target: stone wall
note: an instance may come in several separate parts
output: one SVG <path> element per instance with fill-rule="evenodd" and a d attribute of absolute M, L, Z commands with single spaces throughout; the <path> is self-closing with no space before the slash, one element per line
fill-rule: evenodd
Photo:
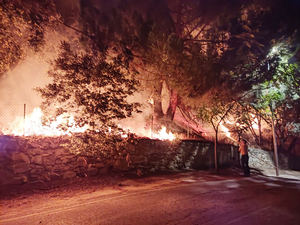
<path fill-rule="evenodd" d="M 249 166 L 253 168 L 262 169 L 273 169 L 275 164 L 274 156 L 274 152 L 260 149 L 253 148 L 249 148 Z M 300 170 L 300 158 L 298 155 L 292 154 L 287 154 L 289 153 L 279 151 L 278 155 L 279 169 L 284 169 L 284 170 L 288 169 L 295 170 Z"/>
<path fill-rule="evenodd" d="M 77 157 L 62 146 L 60 146 L 68 140 L 61 138 L 27 138 L 4 136 L 0 136 L 0 184 L 17 184 L 29 182 L 41 182 L 64 178 L 71 178 L 76 176 L 78 169 Z"/>
<path fill-rule="evenodd" d="M 172 142 L 147 139 L 137 139 L 130 153 L 131 163 L 129 166 L 136 168 L 145 168 L 154 171 L 168 169 L 205 169 L 214 168 L 214 153 L 213 151 L 214 147 L 213 143 L 194 140 L 182 140 L 178 142 Z M 225 167 L 237 164 L 239 159 L 237 148 L 230 145 L 220 144 L 218 147 L 218 165 L 221 167 Z"/>
<path fill-rule="evenodd" d="M 213 143 L 188 140 L 174 142 L 146 139 L 134 139 L 134 142 L 128 144 L 126 154 L 122 154 L 112 160 L 106 160 L 73 154 L 66 146 L 70 143 L 68 137 L 58 137 L 54 138 L 46 137 L 22 137 L 0 136 L 0 185 L 42 182 L 46 182 L 55 180 L 72 178 L 78 176 L 92 176 L 106 173 L 110 170 L 119 171 L 134 171 L 142 174 L 146 172 L 152 172 L 170 169 L 182 169 L 186 168 L 201 169 L 214 168 Z M 218 145 L 218 159 L 220 168 L 238 163 L 238 155 L 236 147 L 228 145 Z"/>
<path fill-rule="evenodd" d="M 214 168 L 214 144 L 211 142 L 207 142 L 191 140 L 185 140 L 180 143 L 179 150 L 182 156 L 182 160 L 185 168 L 200 169 L 205 169 Z M 230 145 L 223 144 L 219 144 L 217 148 L 218 156 L 218 164 L 220 168 L 235 165 L 239 163 L 239 155 L 237 149 L 237 147 Z"/>

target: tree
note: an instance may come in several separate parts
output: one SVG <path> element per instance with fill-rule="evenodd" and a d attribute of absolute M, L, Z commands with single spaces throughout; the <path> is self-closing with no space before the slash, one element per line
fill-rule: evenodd
<path fill-rule="evenodd" d="M 118 55 L 110 57 L 107 52 L 93 52 L 88 50 L 85 52 L 74 51 L 69 43 L 63 42 L 61 45 L 61 50 L 57 58 L 54 62 L 52 68 L 49 72 L 49 76 L 52 78 L 52 82 L 45 87 L 38 89 L 44 99 L 43 106 L 47 109 L 55 108 L 56 115 L 67 113 L 74 116 L 75 123 L 80 126 L 88 125 L 91 130 L 107 129 L 107 127 L 113 128 L 115 120 L 130 117 L 133 112 L 138 112 L 138 108 L 139 104 L 135 103 L 128 103 L 127 97 L 133 94 L 136 89 L 138 82 L 134 79 L 134 75 L 129 72 L 125 59 Z"/>
<path fill-rule="evenodd" d="M 275 3 L 268 1 L 252 1 L 247 3 L 240 1 L 224 2 L 224 4 L 217 4 L 213 1 L 174 1 L 166 6 L 168 7 L 163 17 L 158 17 L 160 21 L 154 18 L 141 18 L 141 25 L 147 32 L 142 33 L 143 40 L 137 35 L 137 40 L 141 40 L 137 48 L 130 48 L 134 55 L 138 55 L 145 66 L 139 71 L 144 75 L 143 68 L 151 69 L 151 79 L 156 90 L 160 90 L 162 83 L 166 82 L 169 88 L 175 91 L 186 104 L 197 106 L 200 97 L 212 89 L 222 92 L 224 90 L 231 90 L 230 94 L 239 96 L 241 92 L 251 90 L 252 86 L 260 83 L 271 78 L 276 66 L 272 59 L 266 59 L 265 57 L 271 45 L 271 41 L 278 40 L 284 35 L 291 35 L 296 27 L 294 23 L 290 25 L 287 21 L 296 14 L 293 9 L 291 17 L 286 18 L 286 10 L 292 9 L 290 1 L 288 7 L 280 9 L 278 5 L 282 5 L 282 0 Z M 277 24 L 286 24 L 281 27 L 279 32 L 274 32 L 277 28 L 270 19 L 274 12 L 281 16 L 276 16 Z M 157 114 L 162 114 L 157 106 Z"/>
<path fill-rule="evenodd" d="M 215 133 L 214 142 L 214 155 L 215 169 L 218 170 L 218 160 L 217 162 L 218 157 L 217 153 L 218 135 L 219 128 L 222 122 L 228 117 L 230 112 L 234 105 L 232 102 L 228 102 L 223 99 L 215 93 L 209 103 L 201 105 L 198 109 L 198 118 L 205 122 L 209 123 L 213 129 Z"/>
<path fill-rule="evenodd" d="M 198 98 L 213 88 L 220 92 L 225 89 L 232 90 L 231 94 L 239 95 L 242 91 L 249 90 L 254 85 L 269 79 L 276 64 L 265 61 L 261 63 L 273 42 L 285 36 L 290 36 L 295 33 L 295 29 L 299 23 L 297 10 L 297 5 L 292 1 L 271 1 L 267 0 L 246 2 L 242 1 L 217 1 L 158 1 L 150 0 L 141 2 L 133 0 L 127 2 L 116 0 L 109 4 L 105 1 L 80 1 L 80 27 L 82 27 L 83 40 L 92 39 L 95 48 L 101 51 L 111 47 L 117 49 L 119 54 L 129 58 L 131 69 L 137 69 L 140 73 L 139 80 L 151 80 L 151 85 L 145 84 L 159 91 L 163 82 L 180 96 L 186 104 L 197 105 Z M 268 73 L 261 73 L 270 63 L 271 67 Z M 160 107 L 156 107 L 158 116 L 161 112 Z M 160 105 L 158 97 L 154 105 Z M 145 78 L 145 74 L 149 74 L 150 78 Z"/>
<path fill-rule="evenodd" d="M 273 60 L 268 61 L 268 63 L 273 62 L 275 68 L 272 72 L 271 78 L 257 85 L 254 85 L 250 91 L 245 93 L 239 100 L 241 110 L 235 112 L 236 121 L 239 123 L 239 128 L 245 128 L 245 130 L 250 130 L 259 145 L 262 145 L 261 138 L 261 118 L 264 120 L 266 125 L 272 128 L 273 144 L 274 152 L 275 156 L 276 174 L 278 174 L 278 161 L 277 146 L 281 147 L 290 135 L 299 135 L 299 130 L 297 129 L 299 122 L 299 108 L 300 96 L 299 85 L 300 81 L 299 74 L 299 61 L 297 58 L 297 54 L 300 48 L 289 45 L 290 41 L 286 41 L 274 46 L 266 57 Z M 254 115 L 256 116 L 259 130 L 259 140 L 257 137 L 252 125 L 253 125 Z M 269 73 L 269 67 L 266 67 L 265 72 Z"/>
<path fill-rule="evenodd" d="M 279 62 L 271 79 L 252 88 L 259 90 L 255 92 L 256 101 L 254 101 L 253 106 L 260 110 L 265 118 L 271 118 L 272 113 L 273 114 L 275 121 L 277 135 L 280 137 L 281 141 L 284 141 L 287 134 L 284 135 L 285 128 L 294 123 L 299 123 L 299 117 L 298 119 L 299 109 L 300 93 L 299 86 L 300 80 L 299 60 L 295 57 L 299 50 L 299 48 L 292 53 L 289 49 L 287 45 L 282 45 L 278 46 L 274 46 L 270 53 L 269 57 L 279 57 Z M 294 129 L 290 129 L 290 135 Z"/>

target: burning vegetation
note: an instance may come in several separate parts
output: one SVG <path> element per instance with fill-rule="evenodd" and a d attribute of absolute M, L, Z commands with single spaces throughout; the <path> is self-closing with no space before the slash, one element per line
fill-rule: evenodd
<path fill-rule="evenodd" d="M 14 0 L 0 2 L 0 27 L 5 28 L 0 37 L 3 44 L 0 48 L 1 95 L 6 96 L 6 104 L 15 101 L 8 90 L 18 88 L 26 90 L 34 88 L 38 91 L 33 93 L 24 101 L 22 92 L 19 96 L 18 103 L 33 100 L 39 92 L 43 100 L 34 101 L 35 108 L 24 116 L 20 114 L 9 121 L 3 121 L 0 129 L 3 134 L 30 136 L 34 135 L 55 136 L 66 135 L 83 136 L 88 133 L 93 138 L 81 139 L 83 143 L 91 146 L 115 135 L 125 138 L 131 133 L 141 137 L 165 140 L 194 137 L 215 140 L 215 155 L 217 155 L 216 146 L 219 141 L 233 143 L 238 141 L 240 137 L 246 137 L 251 144 L 270 149 L 277 145 L 285 148 L 287 140 L 299 138 L 299 44 L 298 35 L 300 18 L 295 3 L 260 1 L 229 3 L 225 1 L 221 4 L 214 1 L 154 1 L 128 2 L 125 7 L 123 0 L 110 2 L 100 1 L 73 1 L 72 10 L 66 9 L 62 1 L 51 1 Z M 28 84 L 33 77 L 47 78 L 43 84 L 24 86 L 23 82 L 11 82 L 9 86 L 3 85 L 8 77 L 18 77 L 20 72 Z M 33 70 L 33 66 L 29 64 L 26 69 L 18 70 L 18 66 L 25 65 L 31 55 L 37 55 L 44 60 L 43 71 Z M 278 137 L 277 141 L 272 142 L 271 130 L 273 130 L 273 138 Z M 1 107 L 1 113 L 5 112 L 6 107 Z"/>

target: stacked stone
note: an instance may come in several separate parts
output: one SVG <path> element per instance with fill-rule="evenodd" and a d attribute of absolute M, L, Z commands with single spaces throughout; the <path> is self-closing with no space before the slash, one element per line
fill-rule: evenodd
<path fill-rule="evenodd" d="M 270 151 L 259 149 L 253 148 L 249 148 L 249 166 L 253 168 L 260 169 L 273 169 L 274 167 L 274 151 Z M 278 156 L 279 160 L 279 165 L 280 169 L 289 169 L 289 163 L 288 161 L 289 159 L 287 154 L 282 152 L 279 152 Z"/>
<path fill-rule="evenodd" d="M 94 176 L 104 174 L 111 170 L 124 172 L 129 170 L 136 171 L 137 175 L 146 172 L 151 172 L 160 171 L 168 169 L 176 169 L 191 168 L 196 169 L 209 168 L 213 166 L 213 143 L 194 141 L 171 142 L 147 139 L 137 139 L 129 141 L 123 153 L 108 159 L 89 157 L 72 153 L 69 149 L 70 144 L 70 140 L 68 136 L 54 137 L 24 137 L 0 136 L 0 185 L 42 182 L 42 183 L 61 179 L 70 179 L 79 176 Z M 232 157 L 238 153 L 232 146 L 227 145 L 222 147 L 220 144 L 219 159 L 219 165 L 235 164 L 237 157 Z"/>
<path fill-rule="evenodd" d="M 19 184 L 29 182 L 43 182 L 58 179 L 63 179 L 75 177 L 78 170 L 77 157 L 61 145 L 67 141 L 61 138 L 33 137 L 24 138 L 20 137 L 2 136 L 0 139 L 0 185 L 7 184 Z"/>

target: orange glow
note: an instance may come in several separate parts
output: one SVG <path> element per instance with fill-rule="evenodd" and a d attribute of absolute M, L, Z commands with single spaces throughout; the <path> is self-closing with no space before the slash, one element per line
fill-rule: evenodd
<path fill-rule="evenodd" d="M 137 136 L 141 137 L 145 137 L 153 139 L 166 140 L 172 141 L 176 139 L 176 135 L 171 132 L 167 132 L 166 129 L 166 127 L 162 126 L 162 127 L 158 132 L 154 132 L 150 129 L 138 128 L 140 129 L 133 129 L 128 127 L 126 128 L 123 127 L 123 129 L 127 130 L 132 133 L 133 133 Z"/>
<path fill-rule="evenodd" d="M 1 131 L 7 135 L 11 135 L 22 136 L 20 135 L 29 136 L 34 135 L 51 136 L 70 135 L 71 133 L 75 133 L 84 132 L 88 127 L 80 127 L 76 125 L 73 116 L 63 115 L 57 116 L 56 120 L 47 125 L 43 125 L 42 122 L 43 114 L 42 110 L 38 107 L 36 107 L 31 114 L 27 115 L 25 119 L 22 117 L 18 117 L 11 123 L 9 128 Z M 62 125 L 66 125 L 67 129 L 64 131 L 58 128 Z"/>
<path fill-rule="evenodd" d="M 259 129 L 258 123 L 258 119 L 257 118 L 254 114 L 250 114 L 253 119 L 253 121 L 251 123 L 252 127 L 257 130 Z"/>
<path fill-rule="evenodd" d="M 171 132 L 167 133 L 166 129 L 167 128 L 163 126 L 159 132 L 157 133 L 152 133 L 152 137 L 156 139 L 164 140 L 168 140 L 172 141 L 176 138 L 175 135 Z"/>
<path fill-rule="evenodd" d="M 227 137 L 234 141 L 235 141 L 235 139 L 231 137 L 231 134 L 229 130 L 223 123 L 223 120 L 220 124 L 220 127 L 223 132 L 224 132 Z"/>
<path fill-rule="evenodd" d="M 223 120 L 220 124 L 220 127 L 223 132 L 224 132 L 227 137 L 231 138 L 231 135 L 228 128 L 227 127 L 223 125 Z"/>
<path fill-rule="evenodd" d="M 65 114 L 59 116 L 53 121 L 49 124 L 45 125 L 42 124 L 43 113 L 41 109 L 38 107 L 33 110 L 31 114 L 27 115 L 25 119 L 22 117 L 16 117 L 14 121 L 10 123 L 10 127 L 2 130 L 3 134 L 8 135 L 23 136 L 21 135 L 28 136 L 37 135 L 46 136 L 50 136 L 71 135 L 72 133 L 76 133 L 85 132 L 88 128 L 88 126 L 80 127 L 75 124 L 74 117 L 69 115 Z M 171 132 L 167 132 L 164 126 L 157 133 L 151 132 L 151 129 L 144 129 L 136 130 L 128 128 L 126 130 L 137 135 L 137 136 L 146 137 L 163 140 L 168 140 L 172 141 L 177 137 Z M 62 130 L 58 127 L 65 126 L 67 130 Z M 128 136 L 122 133 L 121 136 L 125 138 Z M 109 134 L 111 131 L 109 129 Z"/>

